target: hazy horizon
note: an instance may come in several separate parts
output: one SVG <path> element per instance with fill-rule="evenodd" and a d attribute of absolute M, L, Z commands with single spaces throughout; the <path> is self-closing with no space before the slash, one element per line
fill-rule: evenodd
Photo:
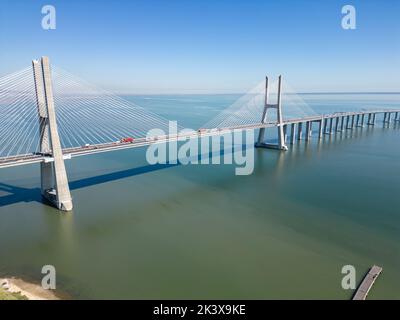
<path fill-rule="evenodd" d="M 167 93 L 161 93 L 153 92 L 155 93 L 128 92 L 116 92 L 114 93 L 122 96 L 139 95 L 169 96 L 178 95 L 243 95 L 247 92 L 204 92 L 200 93 L 196 92 L 182 93 L 177 92 Z M 361 92 L 363 91 L 357 92 L 344 91 L 340 92 L 337 91 L 333 92 L 307 92 L 285 93 L 282 94 L 295 95 L 297 94 L 302 95 L 314 95 L 322 94 L 320 95 L 339 94 L 400 94 L 400 92 L 391 92 L 379 91 Z"/>

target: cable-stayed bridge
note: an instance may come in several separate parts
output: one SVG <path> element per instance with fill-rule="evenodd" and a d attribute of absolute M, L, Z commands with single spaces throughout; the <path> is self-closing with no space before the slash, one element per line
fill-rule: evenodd
<path fill-rule="evenodd" d="M 255 146 L 287 150 L 287 143 L 293 144 L 297 140 L 309 140 L 313 131 L 313 125 L 318 126 L 318 138 L 322 138 L 324 134 L 331 134 L 368 125 L 375 125 L 377 114 L 382 114 L 384 124 L 389 124 L 391 120 L 400 121 L 399 115 L 400 109 L 381 109 L 325 114 L 319 114 L 314 111 L 297 95 L 285 89 L 285 94 L 282 93 L 282 78 L 273 83 L 262 83 L 234 103 L 196 131 L 188 133 L 179 133 L 184 128 L 177 126 L 171 135 L 170 121 L 118 96 L 98 88 L 57 67 L 51 68 L 48 57 L 44 57 L 39 61 L 33 61 L 31 67 L 0 78 L 0 168 L 40 163 L 41 169 L 41 185 L 42 195 L 61 210 L 68 211 L 73 208 L 65 167 L 64 160 L 80 156 L 188 139 L 226 134 L 235 130 L 260 130 Z M 265 143 L 265 128 L 277 128 L 277 144 Z M 154 127 L 168 134 L 149 134 Z"/>

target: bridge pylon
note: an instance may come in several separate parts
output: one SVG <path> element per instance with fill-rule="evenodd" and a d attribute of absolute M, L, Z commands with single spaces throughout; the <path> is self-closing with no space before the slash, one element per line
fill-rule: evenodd
<path fill-rule="evenodd" d="M 70 211 L 73 207 L 65 166 L 57 125 L 51 75 L 50 62 L 48 57 L 42 57 L 40 61 L 36 60 L 32 61 L 39 121 L 40 139 L 40 152 L 46 156 L 46 161 L 41 163 L 41 188 L 42 196 L 48 200 L 60 210 L 65 211 Z"/>
<path fill-rule="evenodd" d="M 273 144 L 265 143 L 265 128 L 261 128 L 259 132 L 258 140 L 255 144 L 255 147 L 259 147 L 277 149 L 286 151 L 288 148 L 286 145 L 283 119 L 282 112 L 281 98 L 282 80 L 281 74 L 278 79 L 278 87 L 277 104 L 269 104 L 268 101 L 269 88 L 268 85 L 268 77 L 266 77 L 265 93 L 265 97 L 264 108 L 261 123 L 266 123 L 267 121 L 268 109 L 275 109 L 277 113 L 277 120 L 278 140 L 278 144 Z"/>

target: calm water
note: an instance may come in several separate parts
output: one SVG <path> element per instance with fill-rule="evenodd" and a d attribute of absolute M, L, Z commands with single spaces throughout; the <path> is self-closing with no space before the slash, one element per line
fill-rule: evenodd
<path fill-rule="evenodd" d="M 371 292 L 370 298 L 400 298 L 400 197 L 400 126 L 385 129 L 380 124 L 372 128 L 365 128 L 326 138 L 319 144 L 314 137 L 311 142 L 296 145 L 284 153 L 271 150 L 255 150 L 255 172 L 249 176 L 234 176 L 234 166 L 148 166 L 145 160 L 145 149 L 128 150 L 79 158 L 66 162 L 75 208 L 71 214 L 62 214 L 41 203 L 39 188 L 39 169 L 36 165 L 0 170 L 0 274 L 40 281 L 40 268 L 47 263 L 57 268 L 57 286 L 60 291 L 77 298 L 318 298 L 350 299 L 352 292 L 341 289 L 341 266 L 348 264 L 356 266 L 358 281 L 373 263 L 382 266 L 384 271 Z M 137 96 L 128 98 L 168 118 L 177 120 L 184 126 L 197 128 L 236 99 L 236 95 L 189 96 Z M 367 108 L 400 106 L 400 95 L 302 95 L 317 112 L 329 112 Z"/>

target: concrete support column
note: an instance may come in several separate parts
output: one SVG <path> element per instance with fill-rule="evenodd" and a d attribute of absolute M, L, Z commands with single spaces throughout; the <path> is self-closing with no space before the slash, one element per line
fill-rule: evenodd
<path fill-rule="evenodd" d="M 281 102 L 282 86 L 282 76 L 280 75 L 278 79 L 278 92 L 277 111 L 278 131 L 278 137 L 279 149 L 282 150 L 286 150 L 288 149 L 285 143 L 285 139 L 283 129 L 283 119 Z"/>
<path fill-rule="evenodd" d="M 342 116 L 341 119 L 340 131 L 343 132 L 344 128 L 344 118 L 346 117 Z"/>
<path fill-rule="evenodd" d="M 355 119 L 355 115 L 352 115 L 351 122 L 351 129 L 355 128 L 354 127 Z"/>
<path fill-rule="evenodd" d="M 329 121 L 329 134 L 331 135 L 333 132 L 333 118 L 330 118 Z"/>
<path fill-rule="evenodd" d="M 283 140 L 285 145 L 287 141 L 287 125 L 283 125 L 283 135 L 284 139 Z"/>
<path fill-rule="evenodd" d="M 299 122 L 301 123 L 298 123 L 298 131 L 297 136 L 298 140 L 301 140 L 302 138 L 302 129 L 303 123 Z"/>
<path fill-rule="evenodd" d="M 324 118 L 321 118 L 320 122 L 319 123 L 319 139 L 322 139 L 323 135 L 324 122 Z"/>
<path fill-rule="evenodd" d="M 64 160 L 58 132 L 55 108 L 53 94 L 50 64 L 48 57 L 42 57 L 40 61 L 32 61 L 33 67 L 37 103 L 40 115 L 41 104 L 44 102 L 48 124 L 49 138 L 49 146 L 51 151 L 53 162 L 45 163 L 41 163 L 41 176 L 42 194 L 60 210 L 67 211 L 72 210 L 73 206 L 65 168 Z"/>
<path fill-rule="evenodd" d="M 359 127 L 360 119 L 360 115 L 358 114 L 356 118 L 356 127 Z"/>
<path fill-rule="evenodd" d="M 308 120 L 306 123 L 305 138 L 306 141 L 309 141 L 310 135 L 309 137 L 310 127 L 310 123 Z"/>
<path fill-rule="evenodd" d="M 47 193 L 54 188 L 54 169 L 53 162 L 46 163 L 42 162 L 41 164 L 40 162 L 41 185 L 41 193 L 43 197 L 48 198 L 48 194 Z"/>
<path fill-rule="evenodd" d="M 262 116 L 261 123 L 265 123 L 266 121 L 268 105 L 268 89 L 269 91 L 268 82 L 268 77 L 266 77 L 265 88 L 265 89 L 264 108 Z M 261 144 L 264 143 L 265 129 L 266 128 L 260 128 L 259 133 L 259 134 L 256 146 Z"/>
<path fill-rule="evenodd" d="M 258 139 L 257 140 L 257 144 L 260 144 L 264 142 L 265 130 L 265 128 L 260 128 L 259 131 Z"/>
<path fill-rule="evenodd" d="M 310 140 L 310 139 L 312 135 L 312 127 L 313 123 L 314 122 L 310 121 L 306 124 L 306 140 Z"/>
<path fill-rule="evenodd" d="M 335 132 L 338 132 L 339 130 L 339 117 L 336 117 L 335 126 Z"/>
<path fill-rule="evenodd" d="M 350 116 L 346 116 L 346 129 L 350 129 Z"/>
<path fill-rule="evenodd" d="M 372 114 L 370 113 L 368 114 L 367 125 L 372 125 Z"/>
<path fill-rule="evenodd" d="M 396 112 L 395 115 L 395 119 L 394 120 L 395 122 L 399 121 L 399 112 Z"/>
<path fill-rule="evenodd" d="M 365 114 L 362 114 L 361 117 L 361 125 L 359 126 L 364 127 Z"/>
<path fill-rule="evenodd" d="M 387 119 L 387 112 L 385 112 L 384 115 L 383 123 L 386 123 Z"/>
<path fill-rule="evenodd" d="M 295 132 L 296 126 L 295 128 L 295 123 L 294 123 L 292 124 L 291 125 L 291 144 L 294 144 L 295 142 Z"/>
<path fill-rule="evenodd" d="M 371 125 L 375 125 L 376 121 L 376 115 L 374 112 L 371 117 L 372 118 L 371 121 Z"/>

